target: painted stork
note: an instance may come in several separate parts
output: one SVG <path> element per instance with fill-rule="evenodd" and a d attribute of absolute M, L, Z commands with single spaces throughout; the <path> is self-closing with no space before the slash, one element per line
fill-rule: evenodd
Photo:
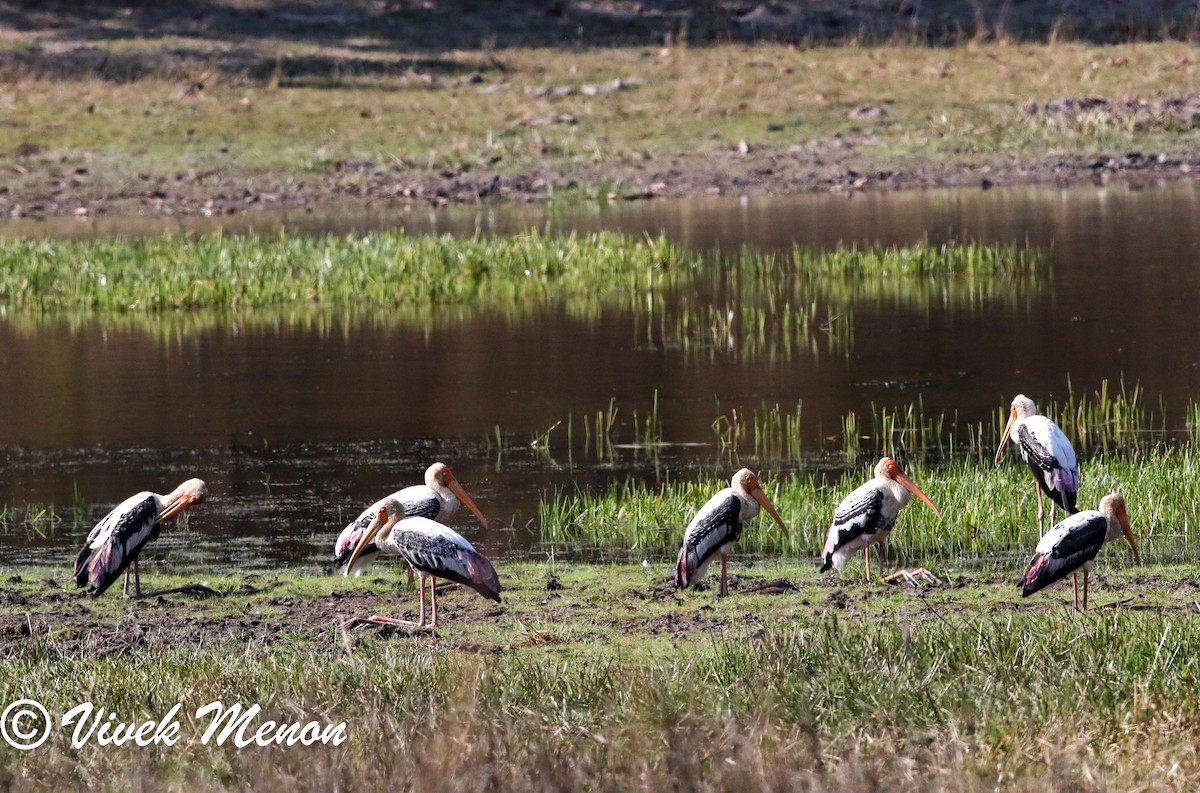
<path fill-rule="evenodd" d="M 381 553 L 403 557 L 420 575 L 420 617 L 416 627 L 425 627 L 425 578 L 431 578 L 432 600 L 432 617 L 428 627 L 436 627 L 437 615 L 436 578 L 451 580 L 476 590 L 483 597 L 500 602 L 501 587 L 493 565 L 464 538 L 450 528 L 424 517 L 405 517 L 405 507 L 399 500 L 390 497 L 383 500 L 352 553 L 345 574 L 349 575 L 360 554 L 372 543 Z M 415 623 L 373 614 L 364 621 L 380 624 L 411 625 Z"/>
<path fill-rule="evenodd" d="M 446 523 L 464 504 L 476 516 L 484 528 L 489 527 L 486 519 L 455 477 L 448 466 L 440 462 L 435 462 L 425 472 L 425 484 L 406 487 L 380 500 L 368 507 L 353 521 L 344 528 L 335 544 L 334 570 L 347 565 L 364 532 L 386 500 L 393 497 L 403 504 L 407 517 L 421 517 Z M 363 574 L 380 551 L 372 545 L 363 550 L 352 569 L 347 568 L 352 575 L 358 576 Z"/>
<path fill-rule="evenodd" d="M 74 576 L 79 588 L 90 584 L 89 595 L 96 596 L 102 594 L 124 573 L 124 592 L 127 597 L 131 563 L 135 581 L 135 597 L 142 597 L 138 559 L 145 545 L 158 536 L 162 522 L 205 500 L 207 493 L 205 483 L 197 477 L 184 482 L 166 496 L 148 492 L 141 492 L 128 498 L 118 505 L 96 524 L 90 533 L 75 563 Z"/>
<path fill-rule="evenodd" d="M 1022 458 L 1028 466 L 1036 483 L 1039 533 L 1045 534 L 1042 492 L 1052 499 L 1051 521 L 1056 520 L 1056 510 L 1059 505 L 1072 515 L 1078 512 L 1076 507 L 1079 484 L 1079 473 L 1075 452 L 1063 431 L 1049 418 L 1038 414 L 1035 402 L 1023 395 L 1017 395 L 1011 403 L 1009 416 L 995 459 L 995 464 L 999 466 L 1006 444 L 1010 439 L 1016 444 Z"/>
<path fill-rule="evenodd" d="M 894 460 L 884 456 L 874 468 L 874 478 L 857 488 L 844 498 L 835 512 L 823 551 L 824 561 L 820 571 L 825 573 L 832 567 L 840 573 L 848 559 L 860 549 L 864 549 L 866 565 L 866 578 L 870 580 L 870 546 L 878 545 L 881 558 L 881 570 L 886 563 L 885 543 L 893 528 L 900 511 L 915 494 L 940 517 L 938 509 L 920 488 L 908 477 Z M 914 584 L 917 577 L 936 581 L 932 574 L 922 568 L 911 572 L 903 570 L 885 577 L 886 582 L 900 577 Z"/>
<path fill-rule="evenodd" d="M 691 586 L 702 578 L 713 555 L 719 553 L 721 558 L 720 596 L 728 595 L 727 574 L 727 561 L 729 550 L 741 535 L 745 522 L 758 515 L 761 507 L 765 508 L 786 535 L 787 527 L 756 477 L 749 469 L 743 468 L 733 475 L 730 487 L 720 490 L 694 515 L 685 532 L 683 544 L 678 556 L 676 571 L 676 588 L 685 588 Z"/>
<path fill-rule="evenodd" d="M 1074 585 L 1075 609 L 1083 611 L 1087 610 L 1088 574 L 1100 549 L 1104 544 L 1124 537 L 1134 552 L 1135 560 L 1140 563 L 1140 557 L 1127 513 L 1124 499 L 1115 492 L 1101 498 L 1098 509 L 1081 511 L 1067 517 L 1043 536 L 1036 547 L 1028 568 L 1022 579 L 1022 596 L 1026 597 L 1070 575 Z M 1077 573 L 1081 567 L 1083 571 L 1083 607 L 1080 609 Z"/>

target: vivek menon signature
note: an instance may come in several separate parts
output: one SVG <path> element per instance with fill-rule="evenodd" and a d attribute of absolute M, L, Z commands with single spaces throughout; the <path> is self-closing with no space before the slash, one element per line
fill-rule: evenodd
<path fill-rule="evenodd" d="M 346 722 L 322 723 L 314 720 L 290 722 L 260 719 L 262 708 L 257 703 L 245 708 L 241 703 L 226 704 L 220 701 L 213 701 L 196 709 L 193 720 L 202 730 L 199 737 L 202 744 L 243 748 L 254 746 L 340 745 L 348 739 Z M 58 726 L 64 731 L 71 727 L 71 744 L 77 749 L 89 744 L 104 746 L 136 745 L 141 746 L 175 746 L 181 738 L 182 726 L 178 718 L 184 704 L 176 703 L 162 718 L 139 721 L 123 721 L 116 713 L 86 701 L 64 712 Z M 21 699 L 10 704 L 0 715 L 0 736 L 12 747 L 25 751 L 34 749 L 48 738 L 53 722 L 47 709 L 35 700 Z"/>

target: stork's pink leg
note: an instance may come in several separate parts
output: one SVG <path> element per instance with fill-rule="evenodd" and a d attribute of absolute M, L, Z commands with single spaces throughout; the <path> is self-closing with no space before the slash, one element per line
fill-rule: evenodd
<path fill-rule="evenodd" d="M 1074 598 L 1075 607 L 1078 612 L 1079 609 L 1079 597 L 1078 584 L 1077 573 L 1072 573 L 1073 580 Z"/>
<path fill-rule="evenodd" d="M 432 620 L 430 624 L 430 628 L 436 626 L 437 614 L 437 599 L 436 578 L 432 577 L 430 579 L 430 585 L 432 601 Z"/>
<path fill-rule="evenodd" d="M 727 556 L 725 553 L 721 553 L 721 579 L 719 592 L 720 596 L 726 596 L 728 593 L 727 578 Z"/>
<path fill-rule="evenodd" d="M 864 551 L 866 567 L 866 577 L 867 581 L 871 581 L 870 560 L 870 556 L 871 546 L 867 545 Z"/>
<path fill-rule="evenodd" d="M 425 623 L 425 578 L 423 575 L 418 577 L 419 579 L 419 588 L 420 606 L 418 627 L 424 627 Z"/>
<path fill-rule="evenodd" d="M 1035 487 L 1037 496 L 1038 512 L 1039 536 L 1044 536 L 1045 531 L 1044 522 L 1043 497 L 1040 486 L 1035 481 Z"/>
<path fill-rule="evenodd" d="M 124 578 L 123 591 L 125 597 L 129 598 L 129 593 L 128 591 L 131 572 L 129 567 L 127 567 Z"/>
<path fill-rule="evenodd" d="M 395 618 L 378 615 L 373 615 L 365 619 L 366 622 L 383 625 L 408 626 L 416 627 L 416 624 L 410 621 L 402 620 Z"/>

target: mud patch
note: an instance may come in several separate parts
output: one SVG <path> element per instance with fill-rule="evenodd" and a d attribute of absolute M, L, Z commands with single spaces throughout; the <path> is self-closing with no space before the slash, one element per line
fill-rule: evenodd
<path fill-rule="evenodd" d="M 680 639 L 686 638 L 690 634 L 700 630 L 712 630 L 712 620 L 682 614 L 678 612 L 668 612 L 654 617 L 644 623 L 645 630 L 652 635 L 666 635 Z"/>
<path fill-rule="evenodd" d="M 800 590 L 788 580 L 781 578 L 768 581 L 762 582 L 749 586 L 744 590 L 746 594 L 778 595 L 788 593 L 794 593 Z"/>
<path fill-rule="evenodd" d="M 845 609 L 852 605 L 852 598 L 844 591 L 839 589 L 833 591 L 826 597 L 825 602 L 837 609 Z"/>

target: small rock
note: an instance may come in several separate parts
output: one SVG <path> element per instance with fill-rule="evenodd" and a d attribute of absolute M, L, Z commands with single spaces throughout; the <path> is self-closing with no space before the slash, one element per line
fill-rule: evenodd
<path fill-rule="evenodd" d="M 880 118 L 886 115 L 886 111 L 881 105 L 867 104 L 861 104 L 852 109 L 848 114 L 849 118 L 855 120 L 871 120 Z"/>

